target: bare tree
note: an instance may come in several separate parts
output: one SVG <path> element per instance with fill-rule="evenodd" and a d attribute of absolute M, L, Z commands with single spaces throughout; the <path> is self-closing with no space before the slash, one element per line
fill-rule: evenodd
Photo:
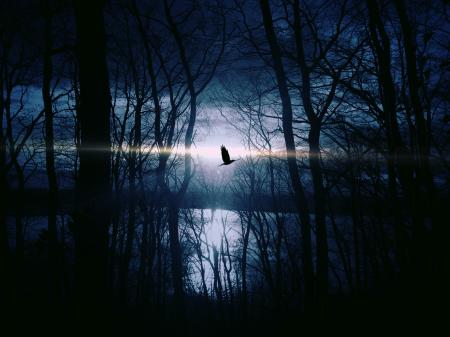
<path fill-rule="evenodd" d="M 89 310 L 94 314 L 104 314 L 103 309 L 107 302 L 106 291 L 108 230 L 110 223 L 110 197 L 111 190 L 110 181 L 111 165 L 110 160 L 111 156 L 110 125 L 111 100 L 109 91 L 108 72 L 106 61 L 106 45 L 103 15 L 103 2 L 99 1 L 88 5 L 82 1 L 75 1 L 75 9 L 80 91 L 80 105 L 78 110 L 81 133 L 81 142 L 79 148 L 79 176 L 77 180 L 76 246 L 76 300 L 78 304 L 78 313 L 86 317 L 85 310 Z"/>
<path fill-rule="evenodd" d="M 52 95 L 51 90 L 52 70 L 52 12 L 49 1 L 45 0 L 42 4 L 43 15 L 45 19 L 44 36 L 45 45 L 43 57 L 43 63 L 44 65 L 43 74 L 42 95 L 44 104 L 45 126 L 46 162 L 46 169 L 47 173 L 49 190 L 48 205 L 48 223 L 49 261 L 51 261 L 50 271 L 51 287 L 51 293 L 52 301 L 57 302 L 60 295 L 60 285 L 58 273 L 59 266 L 58 265 L 57 232 L 57 180 L 55 166 L 53 118 Z"/>
<path fill-rule="evenodd" d="M 273 68 L 276 75 L 279 92 L 282 103 L 283 119 L 283 134 L 285 140 L 289 172 L 296 199 L 296 203 L 301 221 L 303 255 L 302 259 L 303 263 L 303 269 L 305 280 L 304 290 L 305 298 L 305 308 L 311 308 L 313 302 L 314 286 L 314 279 L 312 262 L 311 243 L 311 226 L 309 216 L 309 209 L 303 185 L 300 179 L 296 158 L 296 150 L 292 125 L 293 113 L 291 100 L 287 84 L 287 79 L 281 57 L 280 47 L 279 47 L 273 26 L 272 16 L 270 6 L 268 1 L 260 1 L 264 25 L 271 52 L 273 63 Z"/>

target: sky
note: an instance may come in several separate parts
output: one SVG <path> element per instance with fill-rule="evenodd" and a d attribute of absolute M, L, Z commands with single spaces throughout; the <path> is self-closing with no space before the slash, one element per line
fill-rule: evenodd
<path fill-rule="evenodd" d="M 245 136 L 236 128 L 245 129 L 245 125 L 241 124 L 249 122 L 241 119 L 228 108 L 226 113 L 234 116 L 226 118 L 221 114 L 220 108 L 209 102 L 199 105 L 197 120 L 195 126 L 195 133 L 194 142 L 191 149 L 191 153 L 194 159 L 208 166 L 220 165 L 222 163 L 220 147 L 223 145 L 227 148 L 232 159 L 244 158 L 249 155 L 256 156 L 264 154 L 254 150 L 249 150 L 245 143 Z M 34 118 L 43 108 L 41 89 L 36 86 L 28 86 L 25 98 L 25 104 L 27 108 L 27 118 Z M 72 131 L 69 135 L 58 126 L 62 121 L 58 118 L 68 114 L 63 113 L 58 113 L 56 116 L 56 131 L 55 129 L 57 150 L 65 150 L 74 145 Z M 280 137 L 273 142 L 274 150 L 283 153 L 284 147 Z M 184 142 L 180 141 L 177 147 L 172 152 L 180 155 L 184 155 Z M 66 98 L 62 98 L 57 105 L 60 112 L 68 107 Z M 18 95 L 21 94 L 17 91 L 13 98 L 14 104 L 18 105 Z M 36 130 L 38 139 L 40 137 L 41 127 L 39 125 Z M 301 154 L 297 152 L 297 157 Z M 70 144 L 65 143 L 68 140 Z M 65 139 L 57 139 L 61 137 Z"/>
<path fill-rule="evenodd" d="M 202 156 L 207 160 L 214 160 L 221 161 L 220 146 L 224 145 L 228 150 L 232 159 L 236 157 L 243 157 L 248 153 L 242 143 L 242 135 L 222 116 L 217 108 L 211 107 L 203 107 L 201 111 L 197 124 L 197 136 L 195 142 L 195 149 L 193 149 L 193 154 Z"/>

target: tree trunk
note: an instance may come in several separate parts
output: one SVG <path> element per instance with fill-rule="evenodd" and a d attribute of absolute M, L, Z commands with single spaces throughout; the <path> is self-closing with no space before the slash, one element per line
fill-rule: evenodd
<path fill-rule="evenodd" d="M 409 95 L 414 116 L 415 124 L 415 138 L 417 141 L 417 147 L 416 151 L 418 164 L 416 166 L 417 181 L 416 186 L 418 185 L 426 191 L 426 198 L 418 189 L 413 201 L 416 206 L 423 209 L 428 208 L 431 213 L 433 235 L 435 240 L 435 248 L 438 247 L 437 254 L 438 260 L 446 254 L 443 252 L 439 253 L 439 249 L 446 245 L 442 240 L 445 235 L 441 222 L 437 215 L 439 212 L 435 196 L 435 190 L 433 180 L 433 174 L 430 163 L 430 148 L 429 139 L 431 132 L 427 127 L 427 122 L 424 117 L 424 111 L 420 96 L 420 82 L 417 75 L 417 48 L 413 31 L 404 1 L 402 0 L 395 0 L 394 3 L 399 17 L 403 35 L 404 47 L 407 68 L 407 72 Z M 418 258 L 424 256 L 430 257 L 429 252 L 434 248 L 428 245 L 424 248 L 424 242 L 428 243 L 424 237 L 425 232 L 420 223 L 413 238 L 414 250 Z M 435 263 L 433 256 L 422 263 L 425 267 Z"/>
<path fill-rule="evenodd" d="M 9 287 L 11 274 L 10 268 L 11 258 L 11 254 L 8 237 L 8 229 L 6 221 L 6 202 L 0 202 L 0 269 L 4 277 L 1 278 L 0 283 L 0 292 L 5 294 L 5 299 L 10 297 Z M 5 107 L 3 79 L 3 71 L 4 63 L 2 59 L 0 70 L 0 131 L 0 195 L 8 195 L 9 188 L 6 173 L 6 140 L 3 133 L 3 123 Z M 5 303 L 7 306 L 9 303 Z"/>
<path fill-rule="evenodd" d="M 325 214 L 325 207 L 326 201 L 323 180 L 322 166 L 320 160 L 320 125 L 318 121 L 317 123 L 312 122 L 309 134 L 309 160 L 313 183 L 316 231 L 317 267 L 317 298 L 318 304 L 322 311 L 326 306 L 328 291 L 328 253 L 327 230 Z"/>
<path fill-rule="evenodd" d="M 45 19 L 44 28 L 44 34 L 45 48 L 43 57 L 44 61 L 42 93 L 45 113 L 45 134 L 46 156 L 46 169 L 48 181 L 48 244 L 50 292 L 50 300 L 53 304 L 57 304 L 60 294 L 59 264 L 57 236 L 57 180 L 55 167 L 54 144 L 53 117 L 53 113 L 51 91 L 50 87 L 52 75 L 52 61 L 51 57 L 52 41 L 52 20 L 49 5 L 49 0 L 44 0 L 44 15 Z"/>
<path fill-rule="evenodd" d="M 301 223 L 302 245 L 302 257 L 304 277 L 305 282 L 304 287 L 305 311 L 312 307 L 314 295 L 314 280 L 312 259 L 311 246 L 311 228 L 309 214 L 309 209 L 303 186 L 301 182 L 297 164 L 295 143 L 292 124 L 293 115 L 291 101 L 288 88 L 280 51 L 277 41 L 273 25 L 272 16 L 268 0 L 262 0 L 260 2 L 267 39 L 269 43 L 273 62 L 273 66 L 277 80 L 278 88 L 282 103 L 282 115 L 283 133 L 286 147 L 288 167 L 297 207 Z"/>
<path fill-rule="evenodd" d="M 178 226 L 179 222 L 179 208 L 177 200 L 170 200 L 168 219 L 169 229 L 169 238 L 171 257 L 171 263 L 172 279 L 174 290 L 174 303 L 177 317 L 179 320 L 181 325 L 183 325 L 185 318 L 183 278 L 183 270 L 181 252 L 181 248 L 179 238 L 179 230 Z M 176 199 L 175 195 L 173 198 Z"/>
<path fill-rule="evenodd" d="M 139 203 L 137 189 L 136 180 L 140 170 L 140 158 L 141 136 L 141 114 L 142 104 L 139 97 L 139 91 L 136 87 L 135 93 L 137 96 L 137 100 L 135 111 L 134 129 L 133 140 L 129 162 L 129 184 L 128 207 L 128 216 L 127 233 L 124 256 L 122 256 L 119 275 L 120 293 L 120 297 L 122 305 L 127 304 L 127 295 L 129 271 L 129 267 L 132 256 L 132 252 L 136 226 L 136 208 Z M 137 84 L 137 78 L 135 75 L 134 79 Z"/>
<path fill-rule="evenodd" d="M 119 275 L 120 296 L 119 294 L 121 305 L 126 307 L 127 301 L 128 284 L 129 270 L 129 265 L 131 260 L 134 238 L 135 234 L 136 216 L 136 159 L 133 153 L 129 162 L 129 180 L 128 203 L 128 216 L 125 245 L 125 251 L 121 257 Z"/>
<path fill-rule="evenodd" d="M 244 225 L 243 215 L 241 215 L 241 226 L 244 236 L 243 239 L 243 244 L 241 260 L 241 267 L 242 289 L 241 301 L 242 313 L 242 317 L 245 324 L 248 314 L 247 308 L 248 306 L 248 302 L 247 279 L 247 260 L 249 239 L 249 235 L 251 230 L 252 225 L 252 216 L 253 212 L 249 211 L 247 217 L 247 228 L 244 234 Z"/>
<path fill-rule="evenodd" d="M 148 229 L 154 224 L 150 224 L 150 220 L 148 214 L 149 211 L 146 208 L 145 203 L 141 201 L 140 204 L 140 209 L 143 214 L 142 233 L 142 237 L 139 249 L 139 266 L 138 271 L 137 290 L 136 303 L 139 305 L 145 305 L 148 301 L 147 282 L 147 270 L 149 270 L 151 279 L 151 270 L 153 262 L 153 250 L 148 246 L 150 246 L 149 242 L 152 238 L 151 233 Z M 142 193 L 140 199 L 142 200 Z M 150 282 L 152 286 L 153 282 Z M 143 193 L 143 191 L 139 192 Z"/>
<path fill-rule="evenodd" d="M 110 139 L 110 111 L 111 107 L 106 58 L 106 42 L 103 15 L 103 1 L 88 2 L 81 0 L 75 0 L 75 8 L 80 90 L 80 106 L 78 111 L 81 133 L 81 142 L 79 148 L 79 176 L 77 181 L 76 218 L 76 231 L 75 292 L 76 312 L 80 318 L 86 318 L 98 324 L 100 319 L 106 315 L 107 301 L 106 291 L 107 287 L 107 253 L 108 231 L 110 220 L 110 196 L 111 192 L 110 179 L 111 144 Z"/>
<path fill-rule="evenodd" d="M 25 180 L 23 171 L 16 158 L 15 157 L 14 162 L 15 169 L 18 177 L 18 190 L 16 202 L 15 213 L 15 225 L 16 230 L 15 265 L 16 270 L 15 277 L 15 287 L 20 299 L 23 284 L 24 282 L 23 274 L 24 270 L 24 259 L 25 255 L 24 236 L 23 215 L 23 211 L 25 188 Z"/>
<path fill-rule="evenodd" d="M 416 260 L 420 260 L 420 246 L 417 241 L 424 236 L 424 226 L 423 205 L 420 204 L 420 197 L 416 177 L 414 177 L 414 159 L 410 152 L 406 149 L 399 128 L 396 109 L 396 93 L 391 71 L 391 50 L 389 38 L 382 22 L 377 2 L 373 0 L 367 0 L 369 16 L 369 27 L 371 38 L 373 44 L 378 67 L 378 83 L 383 105 L 383 118 L 385 122 L 388 141 L 388 166 L 389 186 L 392 202 L 396 202 L 393 206 L 395 212 L 399 210 L 397 198 L 396 185 L 397 172 L 400 184 L 405 193 L 407 204 L 411 215 L 411 219 L 413 226 L 413 242 L 412 253 Z M 397 249 L 401 254 L 400 259 L 404 262 L 407 249 L 405 245 L 406 240 L 404 236 L 405 229 L 401 222 L 397 213 L 394 213 L 395 218 Z M 402 267 L 404 271 L 409 261 L 406 261 Z"/>
<path fill-rule="evenodd" d="M 18 155 L 16 152 L 15 143 L 13 133 L 13 128 L 11 110 L 11 100 L 12 88 L 8 88 L 7 90 L 4 104 L 6 125 L 6 134 L 9 145 L 10 159 L 18 179 L 18 185 L 17 198 L 14 202 L 15 220 L 15 254 L 14 265 L 15 269 L 14 288 L 16 292 L 17 296 L 22 289 L 23 279 L 24 251 L 23 222 L 22 216 L 23 211 L 24 199 L 25 179 L 23 170 L 19 162 Z"/>
<path fill-rule="evenodd" d="M 7 223 L 6 220 L 6 203 L 1 201 L 0 206 L 0 269 L 4 277 L 0 278 L 0 293 L 6 306 L 9 305 L 9 301 L 11 300 L 11 292 L 9 291 L 11 283 L 11 253 L 9 244 Z M 4 128 L 4 111 L 5 107 L 4 94 L 4 84 L 3 71 L 4 63 L 1 59 L 0 76 L 0 131 L 0 195 L 8 195 L 9 188 L 7 179 L 6 162 L 6 143 L 3 132 Z"/>

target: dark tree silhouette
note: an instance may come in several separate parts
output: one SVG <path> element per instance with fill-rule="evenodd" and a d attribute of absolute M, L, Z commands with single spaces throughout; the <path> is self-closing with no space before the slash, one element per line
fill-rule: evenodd
<path fill-rule="evenodd" d="M 46 154 L 46 168 L 49 188 L 48 209 L 48 239 L 49 245 L 48 250 L 50 265 L 50 279 L 52 280 L 51 293 L 50 295 L 55 303 L 59 300 L 60 292 L 60 281 L 59 279 L 60 267 L 58 263 L 60 253 L 58 252 L 57 245 L 57 179 L 55 166 L 54 139 L 53 105 L 51 92 L 52 68 L 52 14 L 49 1 L 45 0 L 42 3 L 43 15 L 45 19 L 44 36 L 45 45 L 43 58 L 44 62 L 42 92 L 45 115 L 45 132 Z"/>
<path fill-rule="evenodd" d="M 314 281 L 311 246 L 311 225 L 309 215 L 309 209 L 307 200 L 302 182 L 301 182 L 296 160 L 296 152 L 292 122 L 293 116 L 291 100 L 287 84 L 286 76 L 281 57 L 280 48 L 278 44 L 273 25 L 273 21 L 269 2 L 262 0 L 260 3 L 265 31 L 270 48 L 273 61 L 273 68 L 276 76 L 280 98 L 282 102 L 283 116 L 282 120 L 289 172 L 301 221 L 303 260 L 303 267 L 305 282 L 304 286 L 305 300 L 305 306 L 310 309 L 313 305 L 315 291 L 314 286 Z"/>
<path fill-rule="evenodd" d="M 79 148 L 79 174 L 77 182 L 77 208 L 75 217 L 76 259 L 75 279 L 77 310 L 78 314 L 88 319 L 96 319 L 86 314 L 86 310 L 93 315 L 101 316 L 105 314 L 104 310 L 107 306 L 107 253 L 108 231 L 110 220 L 110 197 L 111 189 L 110 185 L 111 167 L 110 116 L 111 106 L 106 59 L 106 45 L 103 14 L 104 1 L 98 1 L 88 3 L 80 0 L 75 2 L 78 65 L 79 69 L 80 103 L 78 112 L 81 132 L 81 142 Z"/>

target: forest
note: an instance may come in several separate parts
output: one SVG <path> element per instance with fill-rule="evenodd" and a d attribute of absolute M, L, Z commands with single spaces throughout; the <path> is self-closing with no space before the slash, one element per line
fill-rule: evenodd
<path fill-rule="evenodd" d="M 450 1 L 437 0 L 0 0 L 0 300 L 3 332 L 64 333 L 171 336 L 287 336 L 329 334 L 403 333 L 437 329 L 448 321 L 445 306 L 449 295 L 448 210 L 450 195 Z"/>

